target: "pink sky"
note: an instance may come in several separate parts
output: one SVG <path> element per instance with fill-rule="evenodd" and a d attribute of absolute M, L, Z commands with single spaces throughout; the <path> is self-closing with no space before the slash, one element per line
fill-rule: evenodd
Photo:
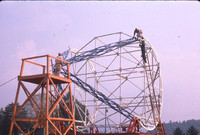
<path fill-rule="evenodd" d="M 1 58 L 0 83 L 1 84 L 18 75 L 22 58 L 36 55 L 49 54 L 56 56 L 58 52 L 62 52 L 68 49 L 68 45 L 72 48 L 80 48 L 94 37 L 99 35 L 122 31 L 122 32 L 132 35 L 135 28 L 139 28 L 143 30 L 143 34 L 152 44 L 156 52 L 161 65 L 161 69 L 164 89 L 164 102 L 162 120 L 166 122 L 170 120 L 175 121 L 181 121 L 191 119 L 200 119 L 200 83 L 199 79 L 200 71 L 200 15 L 200 6 L 199 2 L 0 2 L 0 45 Z M 17 79 L 8 84 L 0 87 L 0 107 L 4 107 L 8 104 L 14 101 L 17 85 Z"/>

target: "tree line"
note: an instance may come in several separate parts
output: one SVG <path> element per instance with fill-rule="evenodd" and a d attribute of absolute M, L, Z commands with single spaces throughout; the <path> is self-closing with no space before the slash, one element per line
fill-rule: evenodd
<path fill-rule="evenodd" d="M 0 111 L 0 135 L 8 135 L 9 133 L 10 126 L 11 122 L 12 115 L 13 113 L 14 103 L 9 103 L 5 108 L 1 108 Z M 22 109 L 18 114 L 16 117 L 23 118 L 27 118 L 35 116 L 36 118 L 36 114 L 34 112 L 33 108 L 32 108 L 30 103 L 28 102 Z M 18 121 L 17 123 L 24 132 L 26 133 L 32 129 L 35 124 L 35 122 L 22 121 Z M 62 117 L 68 118 L 66 117 L 68 117 L 65 111 L 60 107 L 59 110 L 61 118 Z M 77 120 L 81 120 L 80 112 L 79 114 L 77 109 L 76 108 L 75 115 L 75 119 Z M 76 99 L 76 104 L 83 110 L 85 110 L 85 106 Z M 20 132 L 14 125 L 13 130 L 13 134 L 15 135 L 19 135 L 20 133 Z M 40 94 L 36 95 L 34 97 L 38 104 L 40 105 L 41 100 L 40 99 Z M 69 93 L 67 93 L 64 98 L 64 100 L 66 103 L 69 102 Z M 20 106 L 19 102 L 17 105 L 17 111 Z M 75 125 L 82 125 L 82 123 L 78 123 Z M 88 109 L 87 111 L 87 115 L 89 115 Z M 39 112 L 38 107 L 36 110 Z M 84 117 L 83 119 L 85 119 Z M 86 130 L 85 132 L 87 132 Z M 45 111 L 45 108 L 44 109 Z M 88 121 L 88 118 L 87 119 Z"/>
<path fill-rule="evenodd" d="M 173 135 L 173 134 L 177 133 L 177 135 L 186 135 L 190 133 L 189 131 L 193 131 L 194 130 L 198 131 L 199 134 L 200 128 L 200 120 L 196 120 L 192 119 L 193 120 L 189 120 L 180 122 L 181 121 L 177 122 L 173 122 L 171 121 L 168 123 L 164 123 L 164 126 L 167 134 Z M 194 135 L 196 135 L 195 133 Z"/>
<path fill-rule="evenodd" d="M 187 120 L 189 121 L 178 122 L 174 122 L 170 121 L 169 123 L 164 123 L 165 129 L 167 134 L 174 135 L 198 135 L 198 134 L 200 130 L 200 120 Z M 1 108 L 0 111 L 0 135 L 8 135 L 9 133 L 10 126 L 11 122 L 11 118 L 13 113 L 14 103 L 9 103 L 5 108 Z M 20 111 L 17 117 L 24 118 L 35 115 L 32 113 L 35 111 L 31 110 L 30 104 L 26 104 L 28 105 Z M 31 129 L 35 123 L 31 122 L 22 122 L 17 122 L 17 124 L 21 127 L 23 131 L 28 132 L 28 130 L 32 130 Z M 81 116 L 77 114 L 79 114 L 77 108 L 75 114 L 75 119 L 77 120 L 81 120 Z M 82 104 L 76 99 L 76 103 L 79 105 L 82 110 L 85 110 L 85 106 Z M 14 135 L 19 135 L 19 132 L 17 128 L 15 126 L 13 130 Z M 65 119 L 67 116 L 64 111 L 60 107 L 60 111 Z M 64 99 L 67 103 L 70 95 L 67 93 Z M 36 95 L 35 99 L 36 99 L 39 104 L 40 101 L 40 95 Z M 19 106 L 21 105 L 17 104 L 17 108 L 21 107 Z M 89 112 L 87 110 L 87 116 Z M 78 123 L 76 124 L 80 125 L 82 124 Z M 85 119 L 84 117 L 83 119 Z M 87 132 L 86 130 L 85 132 Z"/>
<path fill-rule="evenodd" d="M 198 135 L 199 131 L 193 126 L 190 126 L 186 131 L 186 133 L 183 132 L 180 128 L 181 127 L 178 127 L 174 130 L 173 135 Z"/>
<path fill-rule="evenodd" d="M 0 110 L 0 135 L 8 135 L 9 133 L 10 126 L 11 122 L 11 118 L 13 113 L 14 103 L 11 103 L 7 105 L 4 109 L 2 107 Z M 21 128 L 22 130 L 27 132 L 33 125 L 32 124 L 34 123 L 22 122 L 17 122 L 17 123 Z M 25 117 L 27 116 L 27 112 L 26 109 L 23 108 L 19 113 L 17 116 L 20 117 Z M 14 126 L 13 130 L 13 134 L 15 135 L 19 135 L 19 133 L 18 129 Z M 19 106 L 21 105 L 17 104 L 17 108 L 21 107 Z"/>

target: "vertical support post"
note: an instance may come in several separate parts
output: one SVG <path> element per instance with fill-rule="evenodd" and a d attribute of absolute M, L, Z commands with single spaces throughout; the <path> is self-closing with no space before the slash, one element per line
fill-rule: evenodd
<path fill-rule="evenodd" d="M 16 113 L 17 105 L 18 98 L 20 89 L 20 83 L 18 83 L 18 86 L 16 95 L 14 107 L 12 116 L 11 120 L 11 124 L 10 128 L 9 135 L 12 135 L 13 128 L 14 120 L 13 122 L 15 114 Z"/>
<path fill-rule="evenodd" d="M 107 130 L 106 128 L 107 124 L 106 126 L 107 123 L 106 121 L 107 119 L 107 108 L 105 106 L 105 134 Z"/>
<path fill-rule="evenodd" d="M 45 131 L 45 135 L 48 135 L 48 131 L 49 127 L 48 125 L 49 123 L 48 119 L 49 121 L 49 115 L 48 117 L 49 113 L 49 77 L 47 77 L 46 90 L 46 124 Z"/>
<path fill-rule="evenodd" d="M 73 125 L 74 135 L 76 135 L 76 131 L 75 122 L 75 117 L 73 107 L 73 103 L 72 92 L 71 87 L 71 83 L 70 81 L 68 85 L 69 85 L 70 101 L 70 105 L 73 117 L 72 120 L 73 118 Z M 67 70 L 68 74 L 67 72 L 68 76 L 68 79 L 70 79 L 69 65 L 69 63 L 67 63 Z"/>
<path fill-rule="evenodd" d="M 22 76 L 24 67 L 24 60 L 22 60 L 21 71 L 20 72 L 20 76 Z"/>
<path fill-rule="evenodd" d="M 76 135 L 76 131 L 75 122 L 75 117 L 73 107 L 73 101 L 72 96 L 71 83 L 69 84 L 70 86 L 69 85 L 70 98 L 70 105 L 73 117 L 72 120 L 73 118 L 73 127 L 74 135 Z"/>
<path fill-rule="evenodd" d="M 94 113 L 95 111 L 94 115 L 95 113 L 94 118 L 94 124 L 96 121 L 96 115 L 98 107 L 98 102 L 94 97 L 94 104 L 95 106 Z M 95 89 L 99 90 L 99 81 L 97 81 L 96 84 L 94 82 L 94 88 L 97 88 Z M 85 91 L 85 106 L 87 106 L 87 101 L 86 103 L 87 98 L 87 96 L 86 98 L 87 94 Z M 97 38 L 95 38 L 95 50 L 97 47 Z M 95 56 L 95 66 L 94 64 L 95 70 L 93 71 L 96 71 L 96 61 L 97 61 Z M 87 107 L 85 107 L 85 114 L 87 114 L 87 109 L 86 111 Z M 86 118 L 88 117 L 85 117 L 85 123 L 87 119 Z M 95 73 L 95 77 L 96 79 L 96 75 Z M 85 73 L 87 74 L 87 72 Z M 87 75 L 86 76 L 87 79 Z"/>
<path fill-rule="evenodd" d="M 45 131 L 45 135 L 48 135 L 49 123 L 48 119 L 49 121 L 49 115 L 48 117 L 49 113 L 49 55 L 47 55 L 47 76 L 46 91 L 46 120 Z"/>
<path fill-rule="evenodd" d="M 67 63 L 67 69 L 68 79 L 70 79 L 70 75 L 69 68 L 69 63 Z"/>
<path fill-rule="evenodd" d="M 44 111 L 43 108 L 44 104 L 43 99 L 44 101 L 44 86 L 42 87 L 41 96 L 41 110 Z M 41 113 L 40 120 L 42 120 L 44 116 L 43 115 L 41 111 L 40 115 Z M 41 125 L 41 128 L 43 128 L 43 125 Z"/>
<path fill-rule="evenodd" d="M 43 74 L 45 74 L 45 66 L 43 66 Z"/>
<path fill-rule="evenodd" d="M 49 55 L 47 55 L 47 74 L 49 74 Z"/>
<path fill-rule="evenodd" d="M 120 69 L 119 68 L 120 72 L 120 89 L 119 92 L 120 90 L 119 95 L 120 93 L 119 98 L 120 102 L 119 100 L 121 106 L 122 102 L 122 88 L 121 83 L 122 85 L 122 79 L 121 75 L 122 71 L 122 62 L 121 51 L 121 47 L 119 51 L 120 51 L 119 58 L 120 56 L 119 60 L 120 58 L 119 62 L 121 63 L 119 63 Z M 120 113 L 120 129 L 122 129 L 122 116 Z M 121 32 L 120 34 L 120 42 L 121 40 Z M 122 131 L 123 130 L 120 130 L 120 134 Z"/>

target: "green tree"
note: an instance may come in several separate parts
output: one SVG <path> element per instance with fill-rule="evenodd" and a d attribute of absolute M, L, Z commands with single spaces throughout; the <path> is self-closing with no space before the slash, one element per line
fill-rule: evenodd
<path fill-rule="evenodd" d="M 1 108 L 0 111 L 0 135 L 1 135 L 3 134 L 2 130 L 3 130 L 2 126 L 3 126 L 2 120 L 3 122 L 3 108 Z"/>
<path fill-rule="evenodd" d="M 198 135 L 199 131 L 193 126 L 192 126 L 187 130 L 186 135 Z"/>
<path fill-rule="evenodd" d="M 27 113 L 28 116 L 31 117 L 37 117 L 35 110 L 34 111 L 33 107 L 34 106 L 38 114 L 39 112 L 40 114 L 40 111 L 38 107 L 36 105 L 34 101 L 33 103 L 33 99 L 32 101 L 31 99 L 32 103 L 31 105 L 31 102 L 28 102 L 25 104 L 24 108 L 26 109 Z M 33 97 L 39 106 L 41 107 L 41 95 L 42 94 L 38 93 L 34 95 L 33 96 Z M 46 110 L 46 95 L 44 92 L 43 103 L 43 112 L 47 111 Z M 33 104 L 33 106 L 32 105 Z"/>
<path fill-rule="evenodd" d="M 35 117 L 37 117 L 37 115 L 33 107 L 34 106 L 38 114 L 40 115 L 40 110 L 37 106 L 33 100 L 30 100 L 32 101 L 32 105 L 30 101 L 26 103 L 24 106 L 25 110 L 27 111 L 27 115 L 32 118 Z M 39 107 L 41 107 L 42 102 L 41 101 L 42 95 L 41 93 L 37 93 L 33 95 L 34 100 L 36 101 Z M 46 92 L 44 92 L 43 99 L 43 112 L 46 113 Z M 49 98 L 49 108 L 50 108 L 54 101 L 54 97 L 53 99 L 50 95 Z"/>
<path fill-rule="evenodd" d="M 12 104 L 8 104 L 5 108 L 3 112 L 2 127 L 2 135 L 8 135 L 9 133 L 10 126 L 11 122 L 11 118 L 13 113 L 14 103 L 10 103 Z M 16 127 L 13 128 L 13 133 L 16 135 L 20 134 L 19 133 Z M 17 107 L 19 107 L 19 104 L 17 104 Z"/>
<path fill-rule="evenodd" d="M 0 114 L 0 123 L 1 121 L 0 126 L 1 126 L 0 129 L 1 130 L 0 133 L 2 135 L 8 135 L 9 133 L 9 131 L 11 123 L 11 118 L 13 113 L 14 103 L 10 103 L 12 104 L 8 104 L 3 111 L 3 109 L 1 109 Z M 29 123 L 28 125 L 27 122 L 20 122 L 22 121 L 18 122 L 17 123 L 22 130 L 26 132 L 27 132 L 30 127 Z M 23 118 L 25 118 L 27 115 L 27 111 L 23 108 L 18 114 L 16 117 Z M 18 130 L 14 125 L 13 130 L 13 134 L 15 135 L 19 135 L 20 132 Z M 17 104 L 17 108 L 21 107 L 19 106 L 21 105 Z"/>
<path fill-rule="evenodd" d="M 183 135 L 183 134 L 182 130 L 178 127 L 174 130 L 173 134 L 176 135 Z"/>

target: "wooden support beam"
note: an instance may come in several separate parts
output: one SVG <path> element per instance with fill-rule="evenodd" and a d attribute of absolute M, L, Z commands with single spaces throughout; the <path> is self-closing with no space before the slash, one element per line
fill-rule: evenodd
<path fill-rule="evenodd" d="M 24 135 L 30 135 L 34 133 L 39 127 L 41 128 L 45 128 L 45 135 L 54 134 L 67 134 L 69 130 L 73 125 L 74 127 L 74 134 L 76 134 L 75 121 L 73 109 L 73 103 L 71 91 L 71 82 L 70 76 L 67 78 L 57 76 L 50 74 L 49 66 L 50 64 L 50 57 L 55 59 L 59 59 L 55 57 L 48 55 L 41 55 L 43 56 L 39 56 L 27 58 L 22 60 L 20 75 L 18 78 L 18 86 L 16 94 L 15 101 L 11 123 L 9 134 L 10 135 L 12 135 L 13 130 L 13 126 L 16 126 L 20 133 Z M 24 63 L 28 63 L 41 67 L 43 72 L 41 74 L 31 75 L 23 75 L 24 67 Z M 36 116 L 25 118 L 27 117 L 17 117 L 20 112 L 25 106 L 28 102 L 30 102 L 33 109 L 36 114 Z M 31 131 L 25 132 L 27 131 L 23 131 L 21 127 L 16 123 L 18 122 L 33 122 L 35 123 L 31 129 Z M 59 108 L 58 107 L 59 104 L 65 111 L 69 116 L 68 118 L 61 118 L 59 114 L 57 115 L 52 115 L 54 111 Z M 27 97 L 26 98 L 22 103 L 22 104 L 18 109 L 17 107 L 17 103 L 19 98 L 20 88 L 22 88 L 24 92 Z M 70 92 L 70 105 L 66 104 L 63 98 L 64 94 L 68 91 Z M 31 61 L 34 59 L 38 59 L 39 58 L 46 58 L 46 65 L 41 64 L 34 61 L 35 62 Z M 67 84 L 64 90 L 60 93 L 57 88 L 55 84 Z M 34 96 L 34 95 L 38 93 L 41 93 L 41 99 L 39 100 L 41 104 L 38 103 Z M 36 85 L 35 89 L 30 91 L 28 86 L 26 86 L 30 84 L 36 84 Z M 69 70 L 69 65 L 68 61 L 60 60 L 67 64 L 68 71 L 68 75 L 69 75 L 70 75 Z M 51 84 L 55 90 L 55 94 L 53 94 L 50 90 Z M 60 125 L 64 126 L 63 122 L 66 121 L 70 124 L 65 126 L 63 129 Z M 49 104 L 50 98 L 52 98 L 55 100 L 53 104 Z M 46 96 L 46 101 L 45 98 L 45 94 Z M 59 113 L 58 109 L 57 113 Z M 28 83 L 23 83 L 26 82 Z"/>

